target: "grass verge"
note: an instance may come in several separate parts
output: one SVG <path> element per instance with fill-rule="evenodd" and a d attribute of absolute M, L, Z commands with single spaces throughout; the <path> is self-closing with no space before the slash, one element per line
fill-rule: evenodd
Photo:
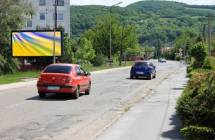
<path fill-rule="evenodd" d="M 12 74 L 1 75 L 0 78 L 0 84 L 7 84 L 12 83 L 19 82 L 25 79 L 32 78 L 37 78 L 39 74 L 39 71 L 29 71 L 25 72 L 19 72 Z"/>

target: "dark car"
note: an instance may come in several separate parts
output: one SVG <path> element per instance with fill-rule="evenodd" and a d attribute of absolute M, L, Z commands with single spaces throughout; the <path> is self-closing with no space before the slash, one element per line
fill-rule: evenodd
<path fill-rule="evenodd" d="M 146 61 L 136 61 L 134 65 L 132 67 L 130 71 L 130 79 L 141 78 L 147 78 L 151 80 L 151 79 L 156 78 L 156 68 L 154 64 L 150 62 Z"/>

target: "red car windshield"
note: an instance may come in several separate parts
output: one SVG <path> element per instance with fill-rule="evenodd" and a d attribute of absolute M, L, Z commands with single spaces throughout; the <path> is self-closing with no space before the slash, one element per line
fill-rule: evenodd
<path fill-rule="evenodd" d="M 53 65 L 54 66 L 49 66 L 45 69 L 43 73 L 62 73 L 69 74 L 71 72 L 72 68 L 71 66 L 67 66 Z"/>

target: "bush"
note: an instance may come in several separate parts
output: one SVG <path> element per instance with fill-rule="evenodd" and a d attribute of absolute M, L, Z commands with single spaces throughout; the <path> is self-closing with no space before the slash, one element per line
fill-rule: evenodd
<path fill-rule="evenodd" d="M 20 68 L 19 65 L 20 67 L 20 62 L 16 59 L 8 58 L 1 56 L 0 57 L 0 75 L 5 74 L 10 74 L 14 73 Z"/>
<path fill-rule="evenodd" d="M 215 128 L 215 104 L 214 106 L 215 100 L 215 72 L 205 72 L 203 73 L 196 73 L 192 75 L 192 77 L 188 83 L 187 87 L 184 91 L 182 95 L 178 100 L 176 110 L 177 108 L 177 113 L 180 117 L 182 121 L 185 128 L 183 129 L 182 134 L 187 135 L 185 132 L 189 131 L 190 132 L 191 130 L 194 131 L 193 129 L 184 129 L 188 126 L 193 126 L 206 127 L 210 128 L 214 130 Z M 196 134 L 194 133 L 189 133 L 189 136 L 192 135 L 192 137 L 197 138 L 194 140 L 198 140 Z M 201 131 L 198 131 L 199 135 L 204 135 L 203 131 L 203 129 L 201 134 Z M 205 137 L 205 139 L 206 139 L 211 137 Z"/>
<path fill-rule="evenodd" d="M 213 70 L 207 69 L 195 69 L 194 68 L 190 69 L 190 72 L 188 73 L 188 77 L 193 77 L 191 76 L 196 75 L 202 73 L 203 74 L 204 73 L 213 72 Z"/>
<path fill-rule="evenodd" d="M 204 62 L 203 67 L 205 69 L 215 70 L 215 57 L 209 56 L 211 57 L 207 57 Z"/>
<path fill-rule="evenodd" d="M 190 140 L 213 140 L 215 137 L 215 133 L 214 129 L 207 127 L 191 126 L 187 126 L 189 127 L 186 127 L 182 129 L 181 128 L 181 133 Z"/>
<path fill-rule="evenodd" d="M 107 59 L 104 55 L 100 54 L 97 54 L 95 58 L 93 59 L 92 64 L 95 66 L 100 66 L 105 64 L 107 60 Z"/>
<path fill-rule="evenodd" d="M 203 67 L 205 69 L 212 69 L 211 63 L 209 58 L 206 58 L 204 62 Z"/>
<path fill-rule="evenodd" d="M 89 61 L 85 60 L 81 60 L 83 61 L 79 61 L 78 64 L 82 66 L 84 69 L 84 70 L 89 71 L 92 66 L 92 65 Z"/>
<path fill-rule="evenodd" d="M 176 61 L 180 61 L 181 59 L 181 58 L 178 54 L 175 59 Z"/>
<path fill-rule="evenodd" d="M 196 68 L 200 68 L 202 67 L 207 54 L 206 51 L 206 46 L 202 43 L 198 43 L 193 46 L 192 47 L 190 51 L 191 57 L 193 57 L 195 60 L 193 64 L 193 67 Z"/>
<path fill-rule="evenodd" d="M 192 66 L 187 66 L 187 72 L 189 75 L 192 71 L 193 70 Z"/>

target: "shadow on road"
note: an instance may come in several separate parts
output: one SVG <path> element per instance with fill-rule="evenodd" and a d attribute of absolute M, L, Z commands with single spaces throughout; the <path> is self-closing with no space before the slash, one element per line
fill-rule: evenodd
<path fill-rule="evenodd" d="M 49 94 L 44 98 L 40 98 L 39 96 L 34 96 L 26 99 L 26 100 L 30 100 L 45 101 L 62 101 L 73 100 L 77 100 L 75 99 L 69 94 Z M 80 94 L 81 97 L 83 94 Z"/>
<path fill-rule="evenodd" d="M 130 80 L 149 80 L 150 82 L 150 79 L 146 78 L 138 78 L 132 79 L 128 77 L 128 78 L 125 79 Z"/>
<path fill-rule="evenodd" d="M 181 122 L 177 115 L 175 114 L 169 119 L 171 120 L 171 124 L 170 125 L 174 127 L 172 129 L 162 133 L 161 136 L 161 137 L 166 138 L 173 140 L 184 140 L 184 139 L 180 133 L 181 123 Z"/>
<path fill-rule="evenodd" d="M 181 90 L 179 91 L 184 90 L 185 87 L 180 87 L 176 88 L 171 88 L 174 90 Z"/>

